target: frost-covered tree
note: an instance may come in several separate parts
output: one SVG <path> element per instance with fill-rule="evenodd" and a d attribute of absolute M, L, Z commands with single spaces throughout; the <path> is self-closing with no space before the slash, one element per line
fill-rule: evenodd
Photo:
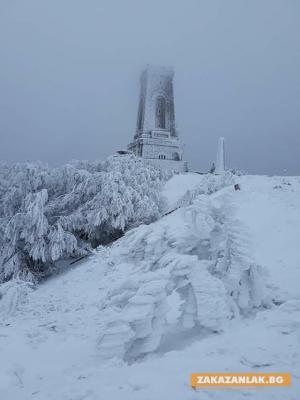
<path fill-rule="evenodd" d="M 96 245 L 108 242 L 121 235 L 129 228 L 144 223 L 148 223 L 158 218 L 163 209 L 163 201 L 160 194 L 161 183 L 170 177 L 170 173 L 162 171 L 146 164 L 141 160 L 131 155 L 110 158 L 103 162 L 76 161 L 58 168 L 52 168 L 40 163 L 29 163 L 12 165 L 0 164 L 0 283 L 15 277 L 30 279 L 38 278 L 51 272 L 54 262 L 60 259 L 84 254 Z"/>

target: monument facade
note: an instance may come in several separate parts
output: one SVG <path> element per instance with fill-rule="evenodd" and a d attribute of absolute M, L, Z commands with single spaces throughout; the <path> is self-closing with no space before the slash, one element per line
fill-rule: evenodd
<path fill-rule="evenodd" d="M 175 114 L 173 84 L 174 71 L 170 68 L 162 67 L 147 66 L 141 75 L 140 82 L 140 94 L 136 130 L 133 142 L 128 145 L 128 150 L 132 151 L 135 155 L 144 159 L 163 168 L 167 168 L 177 172 L 183 172 L 187 170 L 187 163 L 183 161 L 183 146 L 178 137 L 175 122 Z"/>

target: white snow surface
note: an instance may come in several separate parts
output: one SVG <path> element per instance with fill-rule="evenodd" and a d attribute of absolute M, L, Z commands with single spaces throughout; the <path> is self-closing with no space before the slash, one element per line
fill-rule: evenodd
<path fill-rule="evenodd" d="M 141 400 L 273 399 L 299 400 L 300 391 L 300 177 L 243 176 L 235 178 L 242 188 L 236 192 L 231 185 L 209 195 L 200 193 L 193 201 L 151 225 L 143 225 L 133 230 L 109 247 L 99 248 L 89 260 L 79 263 L 65 273 L 47 280 L 35 289 L 21 282 L 10 282 L 0 286 L 0 399 L 7 400 L 100 400 L 104 399 Z M 189 384 L 189 375 L 194 372 L 291 372 L 293 379 L 292 387 L 282 389 L 238 390 L 192 390 Z M 198 187 L 207 177 L 194 174 L 174 176 L 166 185 L 164 192 L 171 210 L 180 204 L 187 191 L 201 192 Z"/>
<path fill-rule="evenodd" d="M 163 190 L 163 194 L 167 197 L 168 201 L 169 210 L 172 210 L 176 208 L 179 202 L 184 196 L 187 192 L 187 191 L 191 191 L 196 189 L 203 181 L 203 175 L 195 173 L 188 173 L 184 174 L 178 174 L 176 175 L 166 183 Z"/>

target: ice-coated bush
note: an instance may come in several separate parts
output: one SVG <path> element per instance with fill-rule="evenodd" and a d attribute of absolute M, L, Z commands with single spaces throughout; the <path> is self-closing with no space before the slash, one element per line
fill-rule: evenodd
<path fill-rule="evenodd" d="M 215 199 L 206 195 L 199 195 L 188 207 L 182 207 L 173 213 L 148 226 L 142 226 L 129 232 L 112 246 L 106 261 L 113 266 L 108 272 L 109 284 L 103 294 L 102 309 L 102 324 L 99 337 L 99 349 L 103 358 L 117 357 L 132 362 L 152 352 L 164 352 L 162 342 L 172 342 L 172 338 L 197 336 L 204 331 L 222 331 L 232 318 L 250 314 L 259 308 L 269 306 L 269 301 L 265 291 L 262 276 L 262 267 L 256 264 L 252 256 L 252 246 L 246 229 L 236 217 L 230 193 Z M 178 300 L 174 302 L 174 295 Z"/>

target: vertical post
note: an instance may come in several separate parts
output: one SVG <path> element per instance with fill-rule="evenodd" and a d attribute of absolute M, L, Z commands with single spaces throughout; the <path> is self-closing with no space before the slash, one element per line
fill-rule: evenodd
<path fill-rule="evenodd" d="M 218 149 L 217 153 L 216 166 L 215 173 L 217 174 L 221 174 L 225 172 L 225 141 L 224 137 L 220 137 L 218 143 Z"/>

